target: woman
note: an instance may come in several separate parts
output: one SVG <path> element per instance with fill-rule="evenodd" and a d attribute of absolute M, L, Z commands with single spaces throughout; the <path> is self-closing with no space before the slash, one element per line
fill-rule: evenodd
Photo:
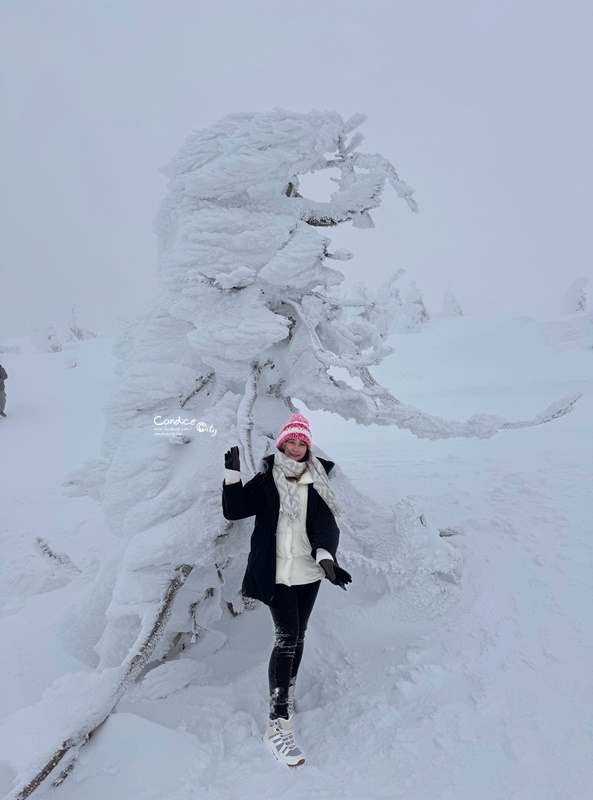
<path fill-rule="evenodd" d="M 275 628 L 275 642 L 269 663 L 270 715 L 264 741 L 276 758 L 289 766 L 297 766 L 305 762 L 302 751 L 293 740 L 293 721 L 295 685 L 303 651 L 305 633 L 322 577 L 345 589 L 352 577 L 335 562 L 340 533 L 335 518 L 342 510 L 327 479 L 334 463 L 315 457 L 311 451 L 311 430 L 305 416 L 295 414 L 281 431 L 276 442 L 276 452 L 264 459 L 264 469 L 244 486 L 240 479 L 239 447 L 232 447 L 225 455 L 225 477 L 222 500 L 223 514 L 227 520 L 236 520 L 255 515 L 255 524 L 251 539 L 251 547 L 242 589 L 244 595 L 261 601 L 270 607 Z"/>

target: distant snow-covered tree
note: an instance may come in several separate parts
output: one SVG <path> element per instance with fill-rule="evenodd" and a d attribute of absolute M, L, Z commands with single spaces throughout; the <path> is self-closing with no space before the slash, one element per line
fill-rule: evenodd
<path fill-rule="evenodd" d="M 401 297 L 397 282 L 404 273 L 404 269 L 399 269 L 389 280 L 379 286 L 373 294 L 369 296 L 369 305 L 364 315 L 375 325 L 381 337 L 385 339 L 394 334 L 408 331 L 413 329 L 414 325 Z"/>
<path fill-rule="evenodd" d="M 89 339 L 96 338 L 97 334 L 90 330 L 81 327 L 79 323 L 75 304 L 73 304 L 71 308 L 70 318 L 68 324 L 68 332 L 73 338 L 81 341 Z"/>
<path fill-rule="evenodd" d="M 339 287 L 333 287 L 327 293 L 328 303 L 333 298 L 341 310 L 341 326 L 347 325 L 351 333 L 358 331 L 358 344 L 364 348 L 376 340 L 377 334 L 383 342 L 392 333 L 408 330 L 411 324 L 395 283 L 404 270 L 401 270 L 385 284 L 372 291 L 364 282 L 358 282 L 351 287 L 350 291 L 346 291 Z M 393 352 L 391 348 L 384 347 L 384 355 Z M 363 330 L 366 334 L 366 345 L 362 338 Z"/>
<path fill-rule="evenodd" d="M 443 316 L 449 317 L 456 316 L 462 316 L 463 314 L 462 310 L 458 302 L 450 288 L 444 290 L 443 303 Z"/>
<path fill-rule="evenodd" d="M 407 295 L 405 304 L 406 310 L 414 326 L 429 322 L 430 316 L 426 308 L 420 291 L 416 283 L 412 282 L 411 287 Z"/>
<path fill-rule="evenodd" d="M 564 313 L 569 314 L 586 314 L 587 310 L 587 300 L 585 291 L 589 281 L 589 277 L 580 277 L 572 282 L 565 296 L 564 303 Z"/>
<path fill-rule="evenodd" d="M 56 326 L 52 321 L 41 319 L 35 319 L 31 324 L 30 341 L 36 351 L 42 353 L 61 352 L 63 347 L 61 338 L 59 334 Z"/>

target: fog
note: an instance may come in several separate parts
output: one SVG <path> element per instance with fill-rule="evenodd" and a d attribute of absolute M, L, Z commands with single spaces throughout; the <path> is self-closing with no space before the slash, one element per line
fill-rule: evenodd
<path fill-rule="evenodd" d="M 156 252 L 152 223 L 167 186 L 159 168 L 169 161 L 191 131 L 209 126 L 226 113 L 242 110 L 333 108 L 345 116 L 366 112 L 364 150 L 383 153 L 416 191 L 421 213 L 415 215 L 388 189 L 374 229 L 329 231 L 335 245 L 351 247 L 356 259 L 341 266 L 348 278 L 378 284 L 400 267 L 420 285 L 429 309 L 439 310 L 444 287 L 450 286 L 461 303 L 482 314 L 501 302 L 516 314 L 531 314 L 557 303 L 573 279 L 592 272 L 593 117 L 591 103 L 593 5 L 587 0 L 498 0 L 410 0 L 328 1 L 230 0 L 218 4 L 193 0 L 4 0 L 0 6 L 0 56 L 2 124 L 0 143 L 2 165 L 0 336 L 25 335 L 36 316 L 64 323 L 74 302 L 82 324 L 107 333 L 142 311 L 157 289 L 155 275 Z"/>

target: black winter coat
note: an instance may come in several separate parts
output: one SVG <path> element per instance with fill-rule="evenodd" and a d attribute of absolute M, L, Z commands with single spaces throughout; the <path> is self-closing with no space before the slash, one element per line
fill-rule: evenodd
<path fill-rule="evenodd" d="M 272 473 L 274 454 L 264 458 L 266 468 L 243 486 L 242 482 L 227 485 L 223 484 L 222 503 L 223 515 L 228 520 L 239 520 L 255 515 L 255 524 L 251 539 L 251 547 L 241 593 L 269 605 L 274 597 L 276 566 L 276 533 L 279 515 L 279 496 Z M 339 530 L 334 515 L 313 486 L 309 483 L 308 490 L 306 521 L 306 532 L 312 546 L 311 554 L 314 559 L 318 548 L 327 549 L 337 563 L 336 554 L 339 541 Z M 334 462 L 319 458 L 328 475 L 334 466 Z"/>

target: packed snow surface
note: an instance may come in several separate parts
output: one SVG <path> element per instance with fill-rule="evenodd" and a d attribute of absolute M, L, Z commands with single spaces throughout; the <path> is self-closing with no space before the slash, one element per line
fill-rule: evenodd
<path fill-rule="evenodd" d="M 433 320 L 416 333 L 391 337 L 395 353 L 374 370 L 376 378 L 400 398 L 432 414 L 460 419 L 483 412 L 525 420 L 562 395 L 585 392 L 570 415 L 540 427 L 500 432 L 492 439 L 419 440 L 403 430 L 357 426 L 326 412 L 308 412 L 315 444 L 336 462 L 370 504 L 380 504 L 409 522 L 398 559 L 408 585 L 416 576 L 404 574 L 413 550 L 431 546 L 423 531 L 441 529 L 455 571 L 434 574 L 434 593 L 404 603 L 397 584 L 367 567 L 352 542 L 345 543 L 342 562 L 354 575 L 347 593 L 325 582 L 311 621 L 297 692 L 296 736 L 308 761 L 293 771 L 275 762 L 261 743 L 267 712 L 267 661 L 272 643 L 272 624 L 265 606 L 217 621 L 175 659 L 163 662 L 132 687 L 80 755 L 72 773 L 59 787 L 36 792 L 60 800 L 210 800 L 318 797 L 345 800 L 586 800 L 593 790 L 593 748 L 590 724 L 591 670 L 593 390 L 590 324 L 584 317 L 479 319 L 468 315 Z M 65 475 L 99 454 L 105 405 L 114 382 L 111 340 L 100 338 L 71 345 L 61 353 L 34 354 L 25 346 L 0 358 L 8 373 L 6 419 L 0 420 L 2 474 L 1 654 L 0 796 L 31 777 L 47 755 L 47 747 L 87 719 L 114 677 L 111 670 L 98 671 L 93 647 L 103 627 L 106 598 L 88 596 L 93 577 L 111 560 L 121 556 L 121 542 L 109 532 L 101 505 L 89 498 L 64 495 Z M 221 486 L 223 462 L 212 464 L 212 486 Z M 432 569 L 445 556 L 434 551 Z"/>

